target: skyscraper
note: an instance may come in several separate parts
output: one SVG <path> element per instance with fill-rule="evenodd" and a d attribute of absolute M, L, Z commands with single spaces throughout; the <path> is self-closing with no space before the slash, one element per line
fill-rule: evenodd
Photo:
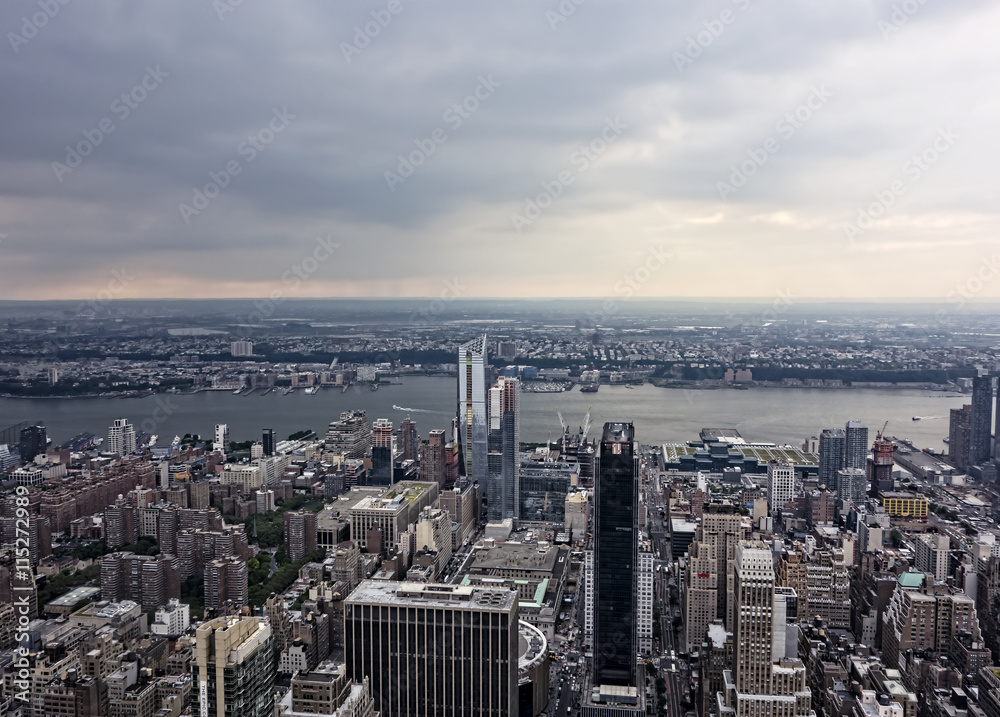
<path fill-rule="evenodd" d="M 845 466 L 846 432 L 842 429 L 824 429 L 821 433 L 819 439 L 819 461 L 818 478 L 820 484 L 830 487 L 835 486 L 838 471 Z M 777 506 L 772 505 L 772 511 Z"/>
<path fill-rule="evenodd" d="M 440 487 L 444 487 L 447 475 L 446 466 L 446 448 L 445 431 L 439 429 L 430 431 L 428 442 L 420 446 L 420 472 L 421 480 L 436 482 Z"/>
<path fill-rule="evenodd" d="M 393 450 L 394 440 L 392 423 L 389 419 L 380 418 L 373 423 L 372 467 L 369 479 L 369 485 L 380 486 L 390 486 L 393 481 Z"/>
<path fill-rule="evenodd" d="M 33 461 L 38 454 L 45 452 L 47 443 L 47 432 L 45 426 L 37 425 L 24 428 L 20 431 L 19 449 L 23 463 L 27 463 Z"/>
<path fill-rule="evenodd" d="M 894 462 L 894 445 L 891 441 L 883 439 L 881 431 L 876 437 L 871 450 L 871 455 L 867 461 L 867 480 L 871 497 L 878 497 L 879 493 L 885 491 L 891 491 L 894 485 L 892 474 Z"/>
<path fill-rule="evenodd" d="M 795 495 L 795 475 L 794 466 L 784 461 L 773 460 L 768 463 L 767 470 L 767 484 L 769 508 L 772 513 L 776 512 L 784 507 Z M 836 472 L 833 479 L 836 485 Z"/>
<path fill-rule="evenodd" d="M 129 423 L 128 419 L 114 419 L 114 423 L 109 430 L 106 452 L 126 456 L 132 453 L 136 447 L 136 439 L 134 426 Z"/>
<path fill-rule="evenodd" d="M 195 662 L 192 666 L 196 673 L 198 696 L 194 710 L 199 717 L 226 717 L 233 714 L 242 717 L 271 717 L 274 707 L 272 694 L 274 681 L 272 650 L 273 640 L 270 624 L 265 618 L 228 616 L 213 619 L 203 623 L 196 631 L 196 645 Z"/>
<path fill-rule="evenodd" d="M 462 345 L 458 348 L 458 408 L 457 412 L 460 444 L 459 471 L 484 487 L 487 483 L 488 465 L 488 453 L 487 360 L 486 334 Z"/>
<path fill-rule="evenodd" d="M 224 455 L 228 449 L 229 439 L 229 431 L 228 424 L 216 424 L 215 429 L 215 438 L 213 447 L 215 451 L 221 451 Z"/>
<path fill-rule="evenodd" d="M 845 430 L 845 439 L 844 468 L 854 468 L 864 470 L 868 453 L 868 446 L 869 442 L 867 425 L 857 420 L 851 420 L 846 423 Z"/>
<path fill-rule="evenodd" d="M 401 421 L 400 430 L 401 454 L 401 460 L 419 460 L 418 451 L 420 443 L 416 422 L 408 416 Z"/>
<path fill-rule="evenodd" d="M 991 438 L 993 401 L 992 376 L 985 370 L 979 369 L 973 381 L 972 399 L 970 421 L 970 440 L 969 465 L 981 465 L 989 461 L 991 454 Z"/>
<path fill-rule="evenodd" d="M 960 409 L 950 409 L 948 456 L 951 462 L 960 470 L 965 471 L 969 464 L 971 409 L 971 405 L 965 404 Z"/>
<path fill-rule="evenodd" d="M 605 423 L 600 444 L 595 474 L 594 593 L 594 653 L 593 684 L 636 687 L 637 579 L 638 546 L 637 537 L 639 459 L 635 452 L 633 423 Z"/>
<path fill-rule="evenodd" d="M 348 676 L 357 683 L 367 678 L 381 715 L 507 717 L 518 714 L 518 612 L 517 591 L 502 589 L 482 589 L 469 586 L 377 581 L 364 581 L 344 602 L 345 645 Z"/>
<path fill-rule="evenodd" d="M 262 440 L 263 454 L 266 458 L 274 455 L 276 447 L 275 430 L 268 428 L 264 428 L 262 434 Z"/>
<path fill-rule="evenodd" d="M 493 522 L 509 518 L 517 520 L 519 511 L 520 466 L 519 453 L 519 405 L 520 385 L 518 379 L 501 376 L 489 392 L 488 472 L 487 493 L 488 518 Z"/>
<path fill-rule="evenodd" d="M 294 561 L 302 559 L 306 555 L 316 549 L 317 541 L 317 514 L 308 510 L 300 510 L 298 511 L 285 511 L 284 516 L 284 531 L 285 549 L 288 556 Z"/>

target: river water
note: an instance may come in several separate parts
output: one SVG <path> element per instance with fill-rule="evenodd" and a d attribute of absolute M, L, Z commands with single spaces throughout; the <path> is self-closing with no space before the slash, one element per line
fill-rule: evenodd
<path fill-rule="evenodd" d="M 557 409 L 574 429 L 583 423 L 588 407 L 592 407 L 592 436 L 605 421 L 634 421 L 640 443 L 693 440 L 702 427 L 737 427 L 746 439 L 798 445 L 825 427 L 842 427 L 848 419 L 860 419 L 870 426 L 870 438 L 888 420 L 887 434 L 912 440 L 919 447 L 943 449 L 942 439 L 948 435 L 948 411 L 969 401 L 970 397 L 951 393 L 914 390 L 844 389 L 782 389 L 778 388 L 701 390 L 663 389 L 648 384 L 633 388 L 601 386 L 598 393 L 569 392 L 549 394 L 522 393 L 521 441 L 541 441 L 560 432 Z M 305 427 L 321 433 L 343 410 L 365 409 L 370 419 L 389 418 L 397 425 L 407 414 L 416 421 L 422 438 L 432 429 L 448 427 L 456 406 L 456 380 L 443 377 L 404 377 L 399 385 L 385 385 L 373 393 L 366 385 L 342 391 L 331 387 L 309 396 L 300 389 L 286 396 L 278 392 L 237 396 L 225 390 L 182 395 L 157 395 L 140 398 L 18 399 L 0 398 L 0 428 L 21 421 L 43 420 L 53 441 L 59 443 L 84 430 L 103 437 L 115 418 L 128 418 L 137 428 L 160 435 L 158 445 L 168 444 L 174 435 L 189 433 L 212 437 L 216 423 L 228 423 L 231 441 L 259 440 L 262 427 L 274 428 L 281 439 Z"/>

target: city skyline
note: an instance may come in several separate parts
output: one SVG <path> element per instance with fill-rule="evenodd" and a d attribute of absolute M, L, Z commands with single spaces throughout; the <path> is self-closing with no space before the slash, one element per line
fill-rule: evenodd
<path fill-rule="evenodd" d="M 7 44 L 0 71 L 8 102 L 0 226 L 0 282 L 8 299 L 273 296 L 590 297 L 800 296 L 892 298 L 922 296 L 942 302 L 965 291 L 970 304 L 1000 296 L 995 254 L 994 182 L 985 169 L 999 148 L 993 132 L 1000 106 L 984 88 L 996 73 L 993 45 L 1000 9 L 978 0 L 940 4 L 846 3 L 810 10 L 739 0 L 695 9 L 585 3 L 456 6 L 444 12 L 400 2 L 360 8 L 304 3 L 291 8 L 220 2 L 131 7 L 60 5 L 50 17 L 7 4 L 0 11 Z M 560 272 L 539 260 L 558 254 Z"/>

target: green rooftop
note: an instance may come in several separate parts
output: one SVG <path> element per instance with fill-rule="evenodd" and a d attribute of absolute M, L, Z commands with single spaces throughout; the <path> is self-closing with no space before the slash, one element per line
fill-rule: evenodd
<path fill-rule="evenodd" d="M 922 572 L 910 571 L 900 574 L 898 584 L 905 589 L 919 589 L 923 584 L 925 576 Z"/>

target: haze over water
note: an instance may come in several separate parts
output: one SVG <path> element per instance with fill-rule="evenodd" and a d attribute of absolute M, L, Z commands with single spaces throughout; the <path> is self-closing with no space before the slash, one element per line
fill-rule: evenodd
<path fill-rule="evenodd" d="M 696 439 L 702 427 L 737 427 L 747 440 L 798 445 L 825 427 L 841 427 L 848 419 L 860 419 L 869 425 L 871 438 L 887 419 L 887 434 L 912 440 L 918 447 L 942 450 L 948 431 L 948 412 L 971 399 L 951 392 L 865 389 L 847 390 L 801 389 L 705 390 L 662 389 L 648 384 L 630 389 L 620 386 L 601 386 L 598 393 L 569 392 L 549 394 L 522 393 L 521 441 L 540 441 L 559 435 L 558 409 L 574 431 L 582 424 L 588 407 L 592 407 L 592 425 L 597 428 L 606 421 L 634 421 L 637 439 L 642 443 L 681 442 Z M 104 438 L 114 418 L 126 417 L 142 431 L 155 427 L 160 446 L 168 444 L 175 434 L 194 433 L 209 438 L 217 422 L 229 424 L 231 441 L 259 440 L 262 427 L 274 428 L 281 438 L 306 427 L 323 434 L 329 422 L 338 418 L 341 411 L 357 408 L 366 410 L 370 419 L 390 418 L 396 426 L 408 415 L 416 421 L 422 439 L 432 429 L 448 427 L 456 408 L 456 383 L 452 377 L 404 377 L 402 385 L 384 385 L 374 393 L 365 386 L 351 387 L 346 393 L 330 388 L 308 396 L 299 389 L 287 396 L 277 392 L 237 396 L 225 391 L 119 399 L 0 399 L 0 427 L 21 421 L 43 420 L 55 444 L 85 430 Z M 154 412 L 163 405 L 171 412 L 163 421 L 154 422 Z M 393 405 L 414 410 L 394 410 Z"/>

